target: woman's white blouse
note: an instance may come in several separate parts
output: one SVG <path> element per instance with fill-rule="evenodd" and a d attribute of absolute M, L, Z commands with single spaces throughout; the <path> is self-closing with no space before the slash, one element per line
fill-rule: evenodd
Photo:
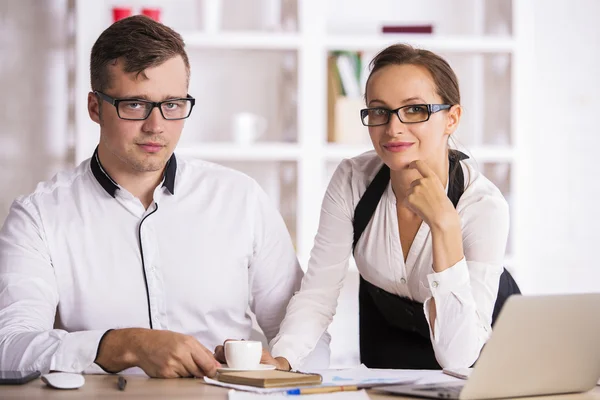
<path fill-rule="evenodd" d="M 399 236 L 395 197 L 389 183 L 372 218 L 356 246 L 355 255 L 357 267 L 364 279 L 388 292 L 423 302 L 425 317 L 429 320 L 428 310 L 431 298 L 435 299 L 436 311 L 435 330 L 430 335 L 437 360 L 442 367 L 469 367 L 476 361 L 483 346 L 491 334 L 491 319 L 502 271 L 509 228 L 509 214 L 508 205 L 498 188 L 467 162 L 461 162 L 465 178 L 465 190 L 456 208 L 461 219 L 464 257 L 461 261 L 440 273 L 433 272 L 432 240 L 429 225 L 422 223 L 412 244 L 405 262 Z M 382 161 L 373 150 L 354 158 L 342 161 L 331 179 L 323 201 L 318 231 L 301 289 L 291 300 L 279 333 L 272 342 L 274 355 L 281 348 L 296 349 L 290 361 L 292 365 L 300 365 L 332 321 L 352 250 L 354 210 L 367 187 L 382 166 Z"/>

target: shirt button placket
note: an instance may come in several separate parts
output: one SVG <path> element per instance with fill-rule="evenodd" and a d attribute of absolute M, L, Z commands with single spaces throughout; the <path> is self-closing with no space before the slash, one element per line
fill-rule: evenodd
<path fill-rule="evenodd" d="M 147 282 L 147 286 L 150 311 L 151 311 L 152 324 L 154 329 L 160 329 L 159 309 L 157 293 L 158 289 L 157 285 L 156 272 L 154 261 L 155 259 L 154 238 L 151 220 L 153 216 L 148 216 L 142 226 L 141 244 L 143 249 L 144 265 Z"/>

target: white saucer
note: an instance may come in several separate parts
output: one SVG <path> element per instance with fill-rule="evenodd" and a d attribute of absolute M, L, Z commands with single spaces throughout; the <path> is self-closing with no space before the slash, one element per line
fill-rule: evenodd
<path fill-rule="evenodd" d="M 248 370 L 249 369 L 240 369 L 230 368 L 225 364 L 223 364 L 222 367 L 217 369 L 218 372 L 229 372 L 250 371 L 257 371 L 272 370 L 276 369 L 276 366 L 268 364 L 260 364 L 257 368 Z"/>

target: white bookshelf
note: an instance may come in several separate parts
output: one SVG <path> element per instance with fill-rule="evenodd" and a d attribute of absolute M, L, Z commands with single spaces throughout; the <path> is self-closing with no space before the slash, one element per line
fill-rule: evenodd
<path fill-rule="evenodd" d="M 510 165 L 511 196 L 513 211 L 518 208 L 518 193 L 515 193 L 518 171 L 518 133 L 521 126 L 519 110 L 514 106 L 518 103 L 519 61 L 519 35 L 459 34 L 446 33 L 431 35 L 330 32 L 324 2 L 316 0 L 300 0 L 298 4 L 298 32 L 265 32 L 253 30 L 225 31 L 218 33 L 206 33 L 201 30 L 181 30 L 189 52 L 241 51 L 246 52 L 291 52 L 296 55 L 297 93 L 297 121 L 295 142 L 263 141 L 247 146 L 241 146 L 231 142 L 213 141 L 182 142 L 176 153 L 218 162 L 293 162 L 297 163 L 296 214 L 296 246 L 302 265 L 306 265 L 317 226 L 323 191 L 329 177 L 326 171 L 333 164 L 372 149 L 369 145 L 348 145 L 327 143 L 327 93 L 325 89 L 327 76 L 326 54 L 330 51 L 338 50 L 376 52 L 393 43 L 403 42 L 448 55 L 483 55 L 506 54 L 511 56 L 511 120 L 509 144 L 490 145 L 466 143 L 466 150 L 478 164 L 491 163 L 505 163 Z M 76 62 L 77 78 L 76 90 L 78 99 L 85 98 L 89 87 L 89 50 L 98 34 L 111 21 L 98 22 L 98 10 L 110 8 L 116 1 L 101 5 L 83 0 L 78 0 L 76 24 L 78 33 Z M 76 102 L 77 137 L 74 144 L 77 162 L 89 157 L 97 140 L 96 136 L 87 132 L 98 129 L 89 119 L 84 102 Z M 519 14 L 526 8 L 515 1 L 512 10 L 513 32 L 519 33 L 518 23 L 526 23 L 527 18 Z M 472 0 L 476 30 L 483 30 L 484 19 L 476 13 L 482 13 L 485 4 L 480 0 Z M 483 59 L 474 59 L 472 80 L 482 83 Z M 507 255 L 513 265 L 518 263 L 517 247 L 515 242 L 518 232 L 511 232 L 511 254 Z M 480 91 L 462 94 L 480 104 L 485 104 L 485 94 Z M 482 117 L 474 116 L 474 131 L 484 130 Z M 197 97 L 219 94 L 193 93 Z M 192 81 L 198 73 L 193 66 Z M 98 28 L 94 31 L 94 22 Z"/>
<path fill-rule="evenodd" d="M 512 212 L 518 212 L 518 134 L 523 124 L 522 108 L 518 106 L 522 65 L 519 50 L 519 24 L 527 24 L 528 0 L 512 2 L 512 34 L 492 35 L 483 32 L 484 20 L 482 13 L 486 3 L 481 0 L 471 0 L 475 30 L 481 34 L 459 34 L 445 33 L 430 35 L 358 33 L 332 32 L 328 26 L 325 3 L 318 0 L 299 0 L 298 5 L 298 32 L 226 31 L 219 33 L 206 33 L 201 30 L 181 30 L 189 52 L 204 51 L 214 52 L 227 51 L 292 52 L 296 58 L 297 89 L 296 142 L 264 141 L 248 146 L 212 141 L 183 142 L 176 150 L 179 154 L 217 161 L 248 161 L 255 162 L 292 161 L 297 163 L 297 185 L 296 246 L 301 263 L 305 267 L 317 228 L 320 205 L 324 188 L 327 182 L 327 165 L 372 149 L 369 145 L 348 145 L 327 143 L 327 93 L 325 89 L 327 76 L 326 54 L 330 51 L 339 50 L 376 52 L 393 43 L 403 42 L 449 55 L 483 55 L 508 54 L 511 58 L 511 96 L 510 100 L 511 116 L 508 144 L 489 145 L 466 143 L 467 152 L 479 163 L 505 163 L 510 165 Z M 110 21 L 98 22 L 98 12 L 119 4 L 117 0 L 98 5 L 84 0 L 77 0 L 76 5 L 77 48 L 76 63 L 77 76 L 76 97 L 83 100 L 89 89 L 89 51 L 94 40 Z M 89 121 L 85 102 L 76 102 L 77 137 L 74 144 L 77 163 L 89 156 L 98 138 L 89 131 L 97 131 L 97 127 Z M 468 78 L 483 84 L 482 70 L 483 62 L 480 58 L 472 61 L 473 75 Z M 463 94 L 463 98 L 470 98 L 480 105 L 485 104 L 486 96 L 481 90 Z M 506 256 L 518 265 L 516 240 L 519 232 L 511 232 L 511 254 Z M 482 117 L 475 115 L 472 129 L 478 134 L 484 129 Z M 196 97 L 220 95 L 217 93 L 193 93 Z M 194 80 L 198 73 L 192 65 Z"/>
<path fill-rule="evenodd" d="M 485 32 L 485 18 L 481 15 L 489 3 L 483 0 L 460 0 L 459 5 L 471 5 L 473 32 L 468 34 L 441 33 L 432 35 L 378 34 L 371 32 L 340 32 L 331 29 L 327 14 L 328 2 L 321 0 L 297 0 L 298 32 L 225 31 L 221 33 L 206 33 L 201 30 L 178 29 L 176 24 L 170 24 L 182 33 L 189 53 L 201 53 L 200 59 L 221 54 L 267 54 L 278 53 L 292 54 L 295 61 L 296 91 L 295 95 L 296 111 L 295 141 L 288 138 L 272 138 L 244 146 L 232 142 L 226 133 L 221 137 L 182 141 L 176 150 L 177 154 L 238 166 L 245 173 L 245 165 L 254 172 L 262 164 L 268 175 L 272 175 L 273 166 L 294 164 L 295 189 L 277 193 L 282 209 L 291 204 L 295 207 L 290 226 L 301 265 L 305 269 L 317 230 L 323 194 L 333 167 L 343 159 L 353 157 L 371 149 L 369 145 L 348 145 L 327 143 L 327 53 L 338 50 L 377 52 L 391 44 L 401 42 L 438 52 L 445 56 L 472 57 L 465 65 L 472 69 L 467 81 L 476 88 L 466 92 L 462 80 L 461 85 L 463 101 L 470 101 L 474 106 L 466 110 L 473 118 L 468 128 L 475 132 L 470 138 L 473 142 L 460 142 L 477 165 L 502 165 L 507 167 L 506 196 L 509 200 L 513 222 L 518 218 L 522 193 L 519 179 L 521 160 L 518 137 L 526 134 L 528 114 L 520 100 L 525 94 L 528 59 L 523 41 L 531 15 L 531 0 L 513 0 L 510 13 L 512 32 L 491 35 Z M 97 141 L 97 126 L 89 121 L 84 100 L 89 89 L 89 52 L 94 41 L 107 22 L 98 23 L 98 11 L 120 3 L 116 0 L 105 3 L 77 0 L 77 52 L 76 59 L 77 81 L 75 86 L 77 135 L 74 145 L 77 162 L 89 157 Z M 498 55 L 510 57 L 509 76 L 510 95 L 507 100 L 510 116 L 506 140 L 491 144 L 484 143 L 482 133 L 485 129 L 485 119 L 480 111 L 495 98 L 479 88 L 485 86 L 484 67 Z M 200 101 L 207 98 L 223 99 L 223 105 L 236 96 L 250 97 L 245 106 L 252 106 L 255 100 L 269 96 L 269 92 L 242 88 L 233 93 L 203 86 L 190 93 Z M 519 223 L 512 225 L 506 264 L 513 273 L 519 268 Z M 195 108 L 191 118 L 202 121 L 193 126 L 186 125 L 183 135 L 188 137 L 212 115 L 200 115 L 203 106 Z M 212 70 L 205 70 L 192 64 L 192 78 L 218 76 L 220 72 L 213 64 Z M 225 59 L 223 66 L 242 70 L 251 64 L 232 65 L 231 59 Z M 344 365 L 343 355 L 338 355 L 337 365 Z M 356 267 L 352 261 L 350 271 L 356 274 Z M 129 3 L 143 5 L 141 0 L 133 0 Z M 255 78 L 250 74 L 245 79 L 249 82 Z M 422 2 L 411 2 L 417 9 Z M 355 124 L 361 124 L 357 114 Z M 260 68 L 252 64 L 258 74 Z M 336 353 L 331 360 L 336 364 Z"/>

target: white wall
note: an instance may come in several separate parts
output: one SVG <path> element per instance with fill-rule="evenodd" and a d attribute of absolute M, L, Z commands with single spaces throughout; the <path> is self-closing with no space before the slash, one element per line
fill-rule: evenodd
<path fill-rule="evenodd" d="M 519 267 L 520 284 L 527 292 L 569 292 L 600 291 L 600 191 L 599 166 L 600 132 L 599 126 L 600 98 L 597 93 L 600 88 L 600 49 L 597 44 L 600 39 L 600 2 L 593 0 L 535 0 L 534 60 L 531 103 L 527 108 L 533 115 L 533 128 L 522 140 L 527 169 L 522 178 L 527 191 L 522 197 L 525 207 L 521 214 L 522 263 Z"/>
<path fill-rule="evenodd" d="M 67 0 L 44 1 L 26 0 L 1 0 L 0 5 L 0 92 L 3 96 L 0 100 L 0 221 L 3 221 L 14 198 L 19 195 L 32 192 L 38 181 L 49 178 L 55 173 L 66 166 L 68 155 L 68 108 L 67 29 Z"/>

